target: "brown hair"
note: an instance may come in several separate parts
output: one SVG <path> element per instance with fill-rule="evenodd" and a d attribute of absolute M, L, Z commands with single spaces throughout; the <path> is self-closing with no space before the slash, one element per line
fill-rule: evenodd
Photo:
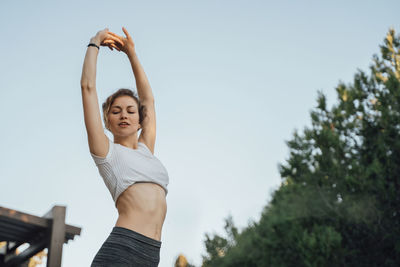
<path fill-rule="evenodd" d="M 111 107 L 115 100 L 117 98 L 121 96 L 129 96 L 133 98 L 136 102 L 138 106 L 139 116 L 139 121 L 140 125 L 143 121 L 145 116 L 145 106 L 142 106 L 139 99 L 137 95 L 134 91 L 125 88 L 121 88 L 107 98 L 106 100 L 102 105 L 103 114 L 103 118 L 105 125 L 105 126 L 109 131 L 108 124 L 108 115 L 110 111 Z"/>

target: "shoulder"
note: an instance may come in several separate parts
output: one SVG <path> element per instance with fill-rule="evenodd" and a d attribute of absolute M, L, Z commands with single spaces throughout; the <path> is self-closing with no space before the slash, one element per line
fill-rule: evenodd
<path fill-rule="evenodd" d="M 107 137 L 106 136 L 108 145 L 108 150 L 105 156 L 104 157 L 97 155 L 94 153 L 90 152 L 91 155 L 97 165 L 100 164 L 102 164 L 108 162 L 112 157 L 116 148 L 115 147 L 116 144 L 115 144 Z"/>

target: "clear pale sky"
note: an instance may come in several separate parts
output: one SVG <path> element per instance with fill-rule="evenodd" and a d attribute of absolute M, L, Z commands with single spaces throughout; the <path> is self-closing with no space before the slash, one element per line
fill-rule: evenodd
<path fill-rule="evenodd" d="M 133 37 L 138 55 L 152 86 L 155 98 L 157 118 L 157 135 L 155 154 L 168 170 L 170 181 L 167 199 L 168 209 L 162 233 L 161 267 L 171 266 L 180 252 L 198 267 L 201 263 L 201 255 L 205 253 L 205 233 L 223 234 L 224 218 L 231 214 L 236 225 L 242 230 L 251 220 L 257 221 L 272 192 L 281 184 L 277 166 L 288 157 L 286 141 L 290 139 L 294 130 L 310 125 L 309 112 L 316 104 L 317 90 L 326 92 L 330 105 L 336 101 L 335 87 L 339 81 L 349 83 L 357 69 L 367 70 L 390 26 L 400 33 L 400 1 L 216 1 L 96 1 L 7 1 L 0 1 L 0 21 L 2 36 L 0 46 L 0 111 L 2 115 L 0 138 L 1 156 L 0 205 L 39 216 L 44 215 L 54 204 L 67 206 L 66 222 L 82 228 L 82 234 L 64 246 L 63 266 L 88 266 L 114 226 L 118 215 L 111 197 L 89 153 L 83 117 L 80 82 L 83 61 L 89 39 L 105 27 L 122 35 L 121 27 L 125 26 Z M 119 87 L 135 88 L 134 78 L 125 54 L 102 47 L 98 58 L 97 87 L 100 104 Z"/>

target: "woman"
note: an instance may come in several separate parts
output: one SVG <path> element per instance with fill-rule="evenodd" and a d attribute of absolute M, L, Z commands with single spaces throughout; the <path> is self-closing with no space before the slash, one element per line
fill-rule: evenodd
<path fill-rule="evenodd" d="M 133 41 L 127 30 L 122 27 L 126 37 L 120 36 L 105 29 L 99 32 L 90 40 L 84 61 L 81 82 L 84 119 L 88 137 L 89 150 L 104 181 L 112 196 L 119 215 L 118 219 L 111 233 L 94 258 L 91 266 L 158 266 L 161 244 L 161 233 L 167 209 L 166 198 L 169 180 L 167 171 L 162 164 L 154 155 L 154 148 L 156 136 L 156 120 L 153 94 L 146 76 L 136 54 Z M 104 133 L 101 120 L 96 89 L 96 64 L 100 46 L 108 46 L 111 50 L 115 49 L 124 52 L 129 58 L 136 82 L 138 97 L 129 89 L 121 89 L 107 98 L 103 105 L 103 117 L 105 126 L 113 135 L 113 143 Z M 138 138 L 138 129 L 142 130 Z"/>

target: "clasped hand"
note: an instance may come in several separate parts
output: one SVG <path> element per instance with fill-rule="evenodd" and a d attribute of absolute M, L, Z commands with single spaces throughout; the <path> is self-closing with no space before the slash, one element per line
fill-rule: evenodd
<path fill-rule="evenodd" d="M 116 49 L 116 50 L 124 52 L 126 54 L 134 53 L 134 43 L 131 36 L 130 35 L 126 29 L 126 28 L 122 27 L 122 29 L 126 37 L 120 36 L 114 33 L 109 31 L 107 27 L 105 29 L 98 32 L 95 37 L 99 42 L 101 46 L 106 46 L 110 48 L 110 50 Z"/>

